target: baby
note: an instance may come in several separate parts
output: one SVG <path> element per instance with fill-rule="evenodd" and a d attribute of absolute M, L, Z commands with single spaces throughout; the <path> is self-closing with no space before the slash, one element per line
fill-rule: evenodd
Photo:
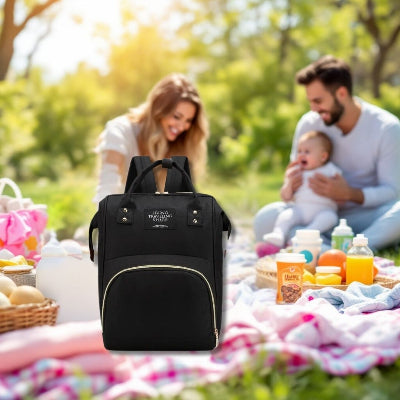
<path fill-rule="evenodd" d="M 293 227 L 301 225 L 306 229 L 316 229 L 322 232 L 329 230 L 336 225 L 338 220 L 337 213 L 337 203 L 329 198 L 321 196 L 313 192 L 309 186 L 308 179 L 318 172 L 327 176 L 333 176 L 341 172 L 338 167 L 329 161 L 332 151 L 332 143 L 328 136 L 322 132 L 316 131 L 311 131 L 302 135 L 299 140 L 297 151 L 297 162 L 302 171 L 303 180 L 302 184 L 296 192 L 289 194 L 290 201 L 294 203 L 289 203 L 287 208 L 279 215 L 275 223 L 273 231 L 264 235 L 263 254 L 272 254 L 277 252 L 284 247 L 289 238 L 288 236 L 290 231 Z"/>

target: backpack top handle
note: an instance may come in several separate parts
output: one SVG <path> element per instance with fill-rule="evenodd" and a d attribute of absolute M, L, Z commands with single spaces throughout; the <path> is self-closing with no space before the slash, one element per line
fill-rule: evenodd
<path fill-rule="evenodd" d="M 195 195 L 197 194 L 190 177 L 184 169 L 175 161 L 171 159 L 165 158 L 166 159 L 156 161 L 144 169 L 138 177 L 134 180 L 129 188 L 126 193 L 136 193 L 142 181 L 149 172 L 153 170 L 156 166 L 160 165 L 164 168 L 170 169 L 175 168 L 180 172 L 185 180 L 187 185 L 191 192 Z"/>

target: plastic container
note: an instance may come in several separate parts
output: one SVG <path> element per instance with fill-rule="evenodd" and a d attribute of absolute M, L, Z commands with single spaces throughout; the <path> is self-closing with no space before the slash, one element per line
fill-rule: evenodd
<path fill-rule="evenodd" d="M 347 252 L 346 265 L 346 284 L 349 284 L 354 281 L 357 281 L 367 285 L 371 285 L 374 279 L 373 268 L 373 252 L 368 246 L 368 238 L 362 234 L 358 234 L 353 240 L 351 249 Z"/>
<path fill-rule="evenodd" d="M 60 243 L 53 234 L 49 242 L 42 248 L 41 255 L 41 259 L 37 265 L 36 276 L 36 287 L 48 298 L 54 299 L 60 305 L 57 321 L 59 323 L 74 321 L 87 321 L 99 318 L 99 314 L 97 280 L 97 269 L 90 260 L 88 255 L 83 253 L 79 244 L 71 240 Z"/>
<path fill-rule="evenodd" d="M 279 304 L 283 304 L 294 303 L 301 296 L 302 292 L 303 274 L 305 262 L 306 260 L 304 254 L 296 253 L 278 253 L 275 259 L 277 267 L 277 291 L 276 302 Z"/>
<path fill-rule="evenodd" d="M 316 275 L 315 273 L 316 284 L 323 285 L 340 285 L 342 280 L 341 275 L 341 267 L 333 266 L 319 266 L 321 267 L 316 267 Z"/>
<path fill-rule="evenodd" d="M 354 236 L 354 234 L 351 227 L 347 225 L 347 219 L 340 219 L 339 225 L 335 227 L 332 233 L 331 240 L 331 246 L 333 249 L 337 249 L 347 253 L 347 252 L 351 246 L 352 241 Z"/>
<path fill-rule="evenodd" d="M 322 240 L 320 237 L 320 230 L 315 230 L 304 229 L 300 230 L 296 230 L 296 236 L 292 239 L 293 253 L 299 253 L 304 254 L 306 261 L 305 267 L 310 273 L 315 273 L 315 268 L 318 257 L 321 251 Z"/>

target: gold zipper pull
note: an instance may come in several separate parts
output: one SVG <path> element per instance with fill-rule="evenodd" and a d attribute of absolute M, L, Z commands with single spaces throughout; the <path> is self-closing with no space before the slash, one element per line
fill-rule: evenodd
<path fill-rule="evenodd" d="M 219 334 L 217 329 L 215 329 L 214 332 L 216 339 L 216 344 L 215 348 L 218 347 L 219 343 Z"/>

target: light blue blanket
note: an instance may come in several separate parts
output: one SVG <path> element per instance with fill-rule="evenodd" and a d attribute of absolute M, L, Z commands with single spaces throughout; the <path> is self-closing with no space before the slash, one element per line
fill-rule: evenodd
<path fill-rule="evenodd" d="M 377 284 L 371 285 L 365 285 L 358 282 L 352 282 L 345 292 L 336 288 L 328 287 L 317 290 L 307 290 L 303 295 L 303 297 L 312 298 L 322 298 L 326 300 L 334 306 L 341 312 L 348 314 L 358 314 L 366 312 L 374 312 L 376 311 L 392 309 L 400 306 L 400 283 L 391 289 L 383 287 Z"/>

